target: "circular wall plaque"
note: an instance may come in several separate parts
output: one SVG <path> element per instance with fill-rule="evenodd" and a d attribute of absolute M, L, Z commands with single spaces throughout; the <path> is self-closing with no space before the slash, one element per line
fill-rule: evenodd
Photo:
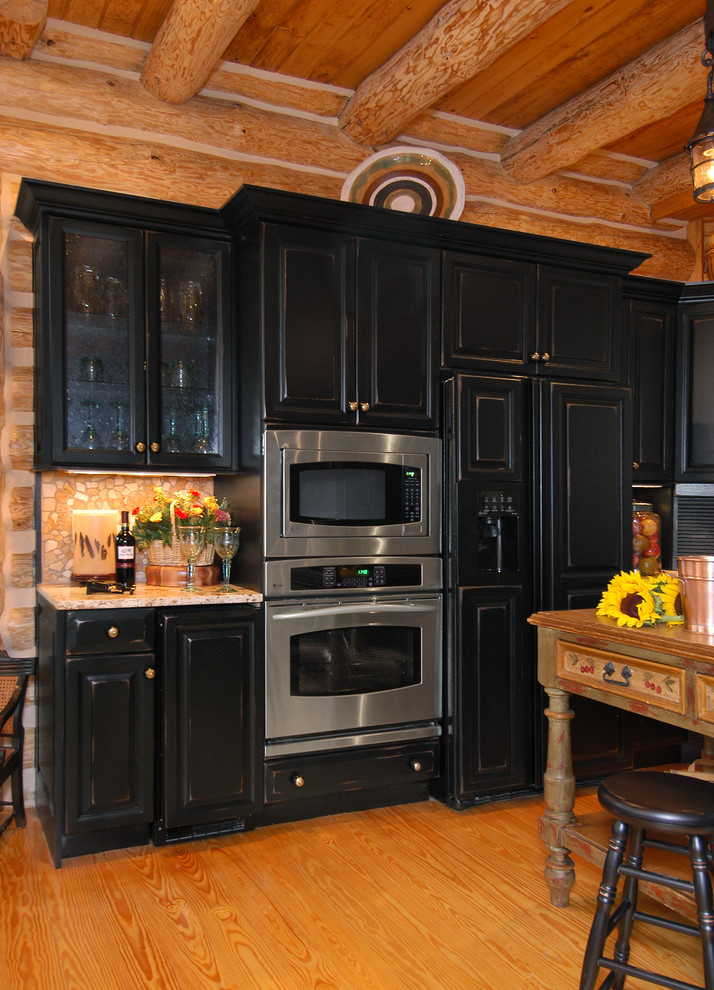
<path fill-rule="evenodd" d="M 463 210 L 465 194 L 463 176 L 455 165 L 437 152 L 419 147 L 395 147 L 374 154 L 361 163 L 346 179 L 341 192 L 341 200 L 423 215 L 457 219 Z"/>

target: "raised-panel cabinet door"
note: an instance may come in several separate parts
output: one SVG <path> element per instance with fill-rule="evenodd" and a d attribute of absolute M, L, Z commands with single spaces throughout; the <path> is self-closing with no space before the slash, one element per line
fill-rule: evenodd
<path fill-rule="evenodd" d="M 459 802 L 467 802 L 480 796 L 497 794 L 531 786 L 534 782 L 533 732 L 535 677 L 532 657 L 526 632 L 523 592 L 520 587 L 482 587 L 458 588 L 456 604 L 457 616 L 456 626 L 458 669 L 453 674 L 455 724 L 454 729 L 455 748 L 452 798 Z"/>
<path fill-rule="evenodd" d="M 354 423 L 355 413 L 347 407 L 357 394 L 355 359 L 354 316 L 355 302 L 354 239 L 346 235 L 302 228 L 266 224 L 264 248 L 265 411 L 267 421 Z"/>
<path fill-rule="evenodd" d="M 468 368 L 522 374 L 529 368 L 529 356 L 535 348 L 536 268 L 534 264 L 447 251 L 444 255 L 444 313 L 442 366 L 449 368 Z"/>
<path fill-rule="evenodd" d="M 714 482 L 714 389 L 712 385 L 712 374 L 714 370 L 714 302 L 688 304 L 683 307 L 678 337 L 676 461 L 675 481 Z"/>
<path fill-rule="evenodd" d="M 533 372 L 539 376 L 621 382 L 623 365 L 622 345 L 621 280 L 616 276 L 542 267 L 538 271 L 538 339 L 533 363 Z"/>
<path fill-rule="evenodd" d="M 475 480 L 518 482 L 526 480 L 528 463 L 529 437 L 527 430 L 527 380 L 522 378 L 504 377 L 481 377 L 457 375 L 455 379 L 455 401 L 456 427 L 455 434 L 458 438 L 456 481 Z"/>
<path fill-rule="evenodd" d="M 154 810 L 154 701 L 155 667 L 153 655 L 144 653 L 132 655 L 108 655 L 67 659 L 66 664 L 66 725 L 65 811 L 67 833 L 134 825 L 153 821 Z"/>
<path fill-rule="evenodd" d="M 357 418 L 360 423 L 376 426 L 422 429 L 436 427 L 438 419 L 436 371 L 438 358 L 440 254 L 438 250 L 400 244 L 359 239 L 358 246 L 357 334 L 358 358 L 357 394 L 351 398 L 357 405 Z"/>
<path fill-rule="evenodd" d="M 536 396 L 541 445 L 535 480 L 541 491 L 540 543 L 535 556 L 542 569 L 535 586 L 542 589 L 541 608 L 548 610 L 594 606 L 613 575 L 631 564 L 631 392 L 623 387 L 551 382 L 542 382 Z"/>
<path fill-rule="evenodd" d="M 164 675 L 163 687 L 164 735 L 162 797 L 156 840 L 165 841 L 173 829 L 210 825 L 251 815 L 262 805 L 262 756 L 263 736 L 262 681 L 258 677 L 255 610 L 233 607 L 229 612 L 205 609 L 163 615 Z"/>
<path fill-rule="evenodd" d="M 673 424 L 675 371 L 675 305 L 664 302 L 637 299 L 628 301 L 629 355 L 629 369 L 628 380 L 633 389 L 633 480 L 635 484 L 642 482 L 672 482 L 674 431 Z"/>

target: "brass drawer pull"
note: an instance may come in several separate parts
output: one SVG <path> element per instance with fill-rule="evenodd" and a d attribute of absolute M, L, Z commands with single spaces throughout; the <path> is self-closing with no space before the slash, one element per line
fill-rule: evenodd
<path fill-rule="evenodd" d="M 109 637 L 110 638 L 114 639 L 118 637 L 120 632 L 117 626 L 113 625 L 107 628 L 106 632 Z"/>
<path fill-rule="evenodd" d="M 305 782 L 303 777 L 299 774 L 295 774 L 291 776 L 291 781 L 296 787 L 300 788 L 304 786 Z"/>

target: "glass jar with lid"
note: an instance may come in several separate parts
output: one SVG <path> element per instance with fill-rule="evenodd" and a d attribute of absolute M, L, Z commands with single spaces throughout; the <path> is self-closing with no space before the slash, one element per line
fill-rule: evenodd
<path fill-rule="evenodd" d="M 660 516 L 654 511 L 652 503 L 640 502 L 633 502 L 632 532 L 633 540 L 633 567 L 646 576 L 657 576 L 661 570 L 661 523 Z"/>

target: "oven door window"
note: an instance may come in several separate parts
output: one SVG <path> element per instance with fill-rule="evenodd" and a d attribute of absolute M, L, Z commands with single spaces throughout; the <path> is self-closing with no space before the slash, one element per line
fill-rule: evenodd
<path fill-rule="evenodd" d="M 318 697 L 374 693 L 413 686 L 422 682 L 422 631 L 420 627 L 398 626 L 362 626 L 328 629 L 290 636 L 290 667 L 291 695 L 298 697 Z"/>

